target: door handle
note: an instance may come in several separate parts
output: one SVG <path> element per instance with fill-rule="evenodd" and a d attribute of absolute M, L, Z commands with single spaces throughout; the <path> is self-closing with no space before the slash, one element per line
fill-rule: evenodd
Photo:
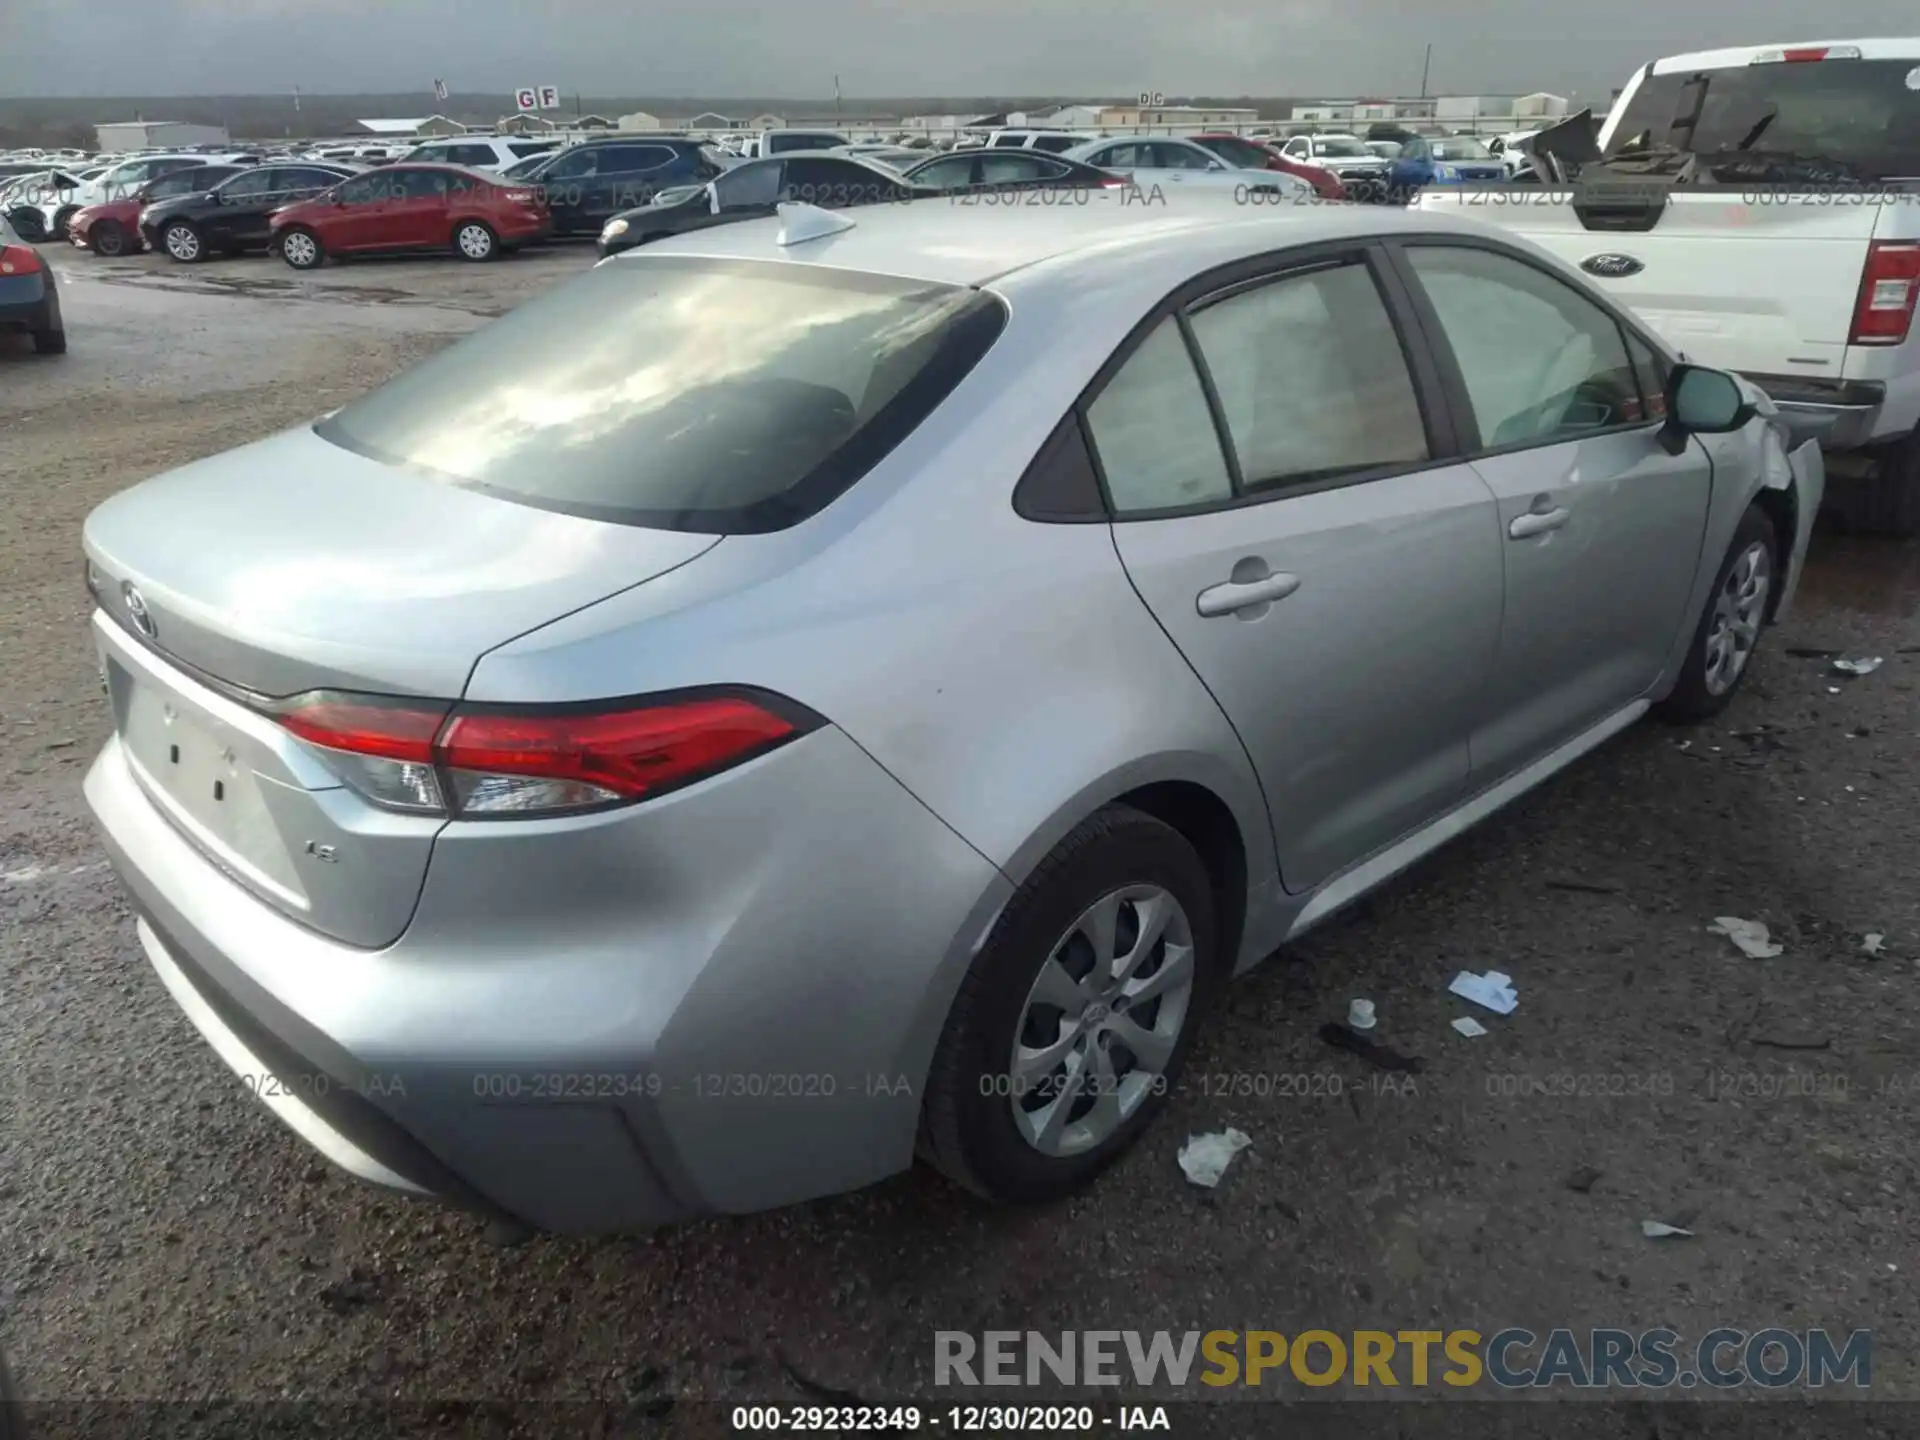
<path fill-rule="evenodd" d="M 1563 507 L 1543 512 L 1529 512 L 1515 518 L 1509 525 L 1509 535 L 1515 539 L 1525 539 L 1556 530 L 1564 526 L 1570 518 L 1570 511 Z"/>
<path fill-rule="evenodd" d="M 1286 598 L 1300 587 L 1301 581 L 1296 575 L 1282 573 L 1247 582 L 1223 582 L 1201 591 L 1196 600 L 1199 615 L 1210 618 L 1226 615 L 1258 605 L 1270 603 Z"/>

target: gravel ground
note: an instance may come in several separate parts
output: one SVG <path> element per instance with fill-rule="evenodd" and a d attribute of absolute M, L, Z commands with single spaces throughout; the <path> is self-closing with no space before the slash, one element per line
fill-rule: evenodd
<path fill-rule="evenodd" d="M 0 1062 L 0 1341 L 35 1394 L 56 1401 L 408 1401 L 429 1427 L 505 1414 L 496 1401 L 605 1402 L 688 1434 L 720 1422 L 702 1402 L 931 1396 L 933 1329 L 1462 1328 L 1817 1326 L 1874 1331 L 1874 1395 L 1920 1400 L 1915 1120 L 1920 1113 L 1920 791 L 1914 767 L 1920 650 L 1920 547 L 1823 533 L 1795 615 L 1769 638 L 1749 684 L 1722 721 L 1693 732 L 1638 726 L 1233 989 L 1162 1124 L 1087 1196 L 1035 1214 L 990 1211 L 926 1172 L 783 1212 L 622 1239 L 496 1246 L 472 1219 L 366 1189 L 320 1162 L 241 1091 L 154 980 L 84 815 L 78 778 L 108 726 L 84 632 L 77 529 L 92 505 L 149 474 L 311 418 L 588 262 L 573 249 L 482 268 L 423 261 L 334 267 L 298 281 L 266 260 L 185 267 L 60 255 L 74 353 L 56 362 L 0 342 Z M 1426 1059 L 1422 1074 L 1395 1082 L 1316 1037 L 1354 995 L 1378 1002 L 1381 1040 Z M 1506 970 L 1520 989 L 1519 1011 L 1473 1041 L 1454 1035 L 1445 984 L 1459 968 Z M 1184 1136 L 1231 1125 L 1253 1137 L 1217 1193 L 1190 1188 L 1174 1162 Z M 1717 914 L 1766 921 L 1786 953 L 1756 962 L 1705 929 Z M 1788 647 L 1884 655 L 1886 666 L 1855 681 Z M 1643 1239 L 1646 1218 L 1687 1226 L 1694 1239 Z M 1606 1422 L 1646 1435 L 1643 1415 L 1607 1408 Z"/>

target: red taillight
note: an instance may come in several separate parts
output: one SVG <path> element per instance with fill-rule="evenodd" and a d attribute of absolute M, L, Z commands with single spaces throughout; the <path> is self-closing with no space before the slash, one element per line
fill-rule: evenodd
<path fill-rule="evenodd" d="M 36 251 L 27 245 L 0 247 L 0 274 L 9 276 L 39 273 L 42 269 L 42 264 Z"/>
<path fill-rule="evenodd" d="M 329 767 L 364 796 L 390 808 L 473 817 L 564 813 L 642 799 L 703 779 L 769 750 L 820 723 L 796 705 L 756 692 L 693 693 L 609 707 L 451 707 L 444 703 L 312 691 L 276 706 L 272 714 L 291 733 L 321 749 Z"/>
<path fill-rule="evenodd" d="M 1849 343 L 1863 345 L 1899 345 L 1907 339 L 1920 292 L 1920 242 L 1871 242 L 1859 290 Z"/>
<path fill-rule="evenodd" d="M 504 192 L 504 197 L 508 202 L 524 205 L 532 205 L 538 200 L 535 190 L 522 188 L 509 189 Z"/>

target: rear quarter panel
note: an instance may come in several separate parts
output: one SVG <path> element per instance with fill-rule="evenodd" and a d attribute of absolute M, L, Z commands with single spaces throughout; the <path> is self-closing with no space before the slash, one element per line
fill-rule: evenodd
<path fill-rule="evenodd" d="M 808 522 L 774 535 L 729 537 L 704 559 L 493 650 L 474 669 L 470 698 L 562 700 L 715 683 L 757 684 L 791 696 L 829 718 L 1016 885 L 1072 827 L 1112 798 L 1141 784 L 1179 779 L 1205 785 L 1233 812 L 1252 877 L 1249 916 L 1256 921 L 1280 898 L 1270 829 L 1256 779 L 1232 727 L 1130 587 L 1105 524 L 1040 524 L 1019 518 L 1010 501 L 1017 480 L 1086 381 L 1154 299 L 1061 287 L 1029 302 L 1016 298 L 1003 337 L 939 410 L 857 486 Z M 1251 922 L 1242 960 L 1267 953 L 1273 938 Z"/>

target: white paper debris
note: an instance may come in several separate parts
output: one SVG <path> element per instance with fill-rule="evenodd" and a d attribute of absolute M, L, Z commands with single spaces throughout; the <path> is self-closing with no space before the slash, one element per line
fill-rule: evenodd
<path fill-rule="evenodd" d="M 1870 955 L 1879 955 L 1884 951 L 1885 939 L 1883 934 L 1870 932 L 1863 936 L 1861 948 L 1866 953 Z"/>
<path fill-rule="evenodd" d="M 1840 658 L 1833 660 L 1833 669 L 1840 673 L 1857 676 L 1863 676 L 1871 673 L 1884 663 L 1883 657 Z"/>
<path fill-rule="evenodd" d="M 1251 1137 L 1238 1130 L 1230 1127 L 1224 1132 L 1190 1136 L 1177 1154 L 1178 1162 L 1185 1175 L 1193 1183 L 1208 1189 L 1217 1186 L 1230 1162 L 1239 1151 L 1251 1146 Z"/>
<path fill-rule="evenodd" d="M 1783 953 L 1783 947 L 1770 941 L 1768 928 L 1764 923 L 1727 916 L 1716 917 L 1713 924 L 1707 927 L 1709 933 L 1726 936 L 1745 954 L 1754 959 L 1772 958 Z"/>
<path fill-rule="evenodd" d="M 1473 1018 L 1464 1016 L 1454 1019 L 1451 1023 L 1453 1029 L 1463 1036 L 1471 1038 L 1485 1035 L 1489 1033 L 1486 1028 Z"/>
<path fill-rule="evenodd" d="M 1643 1236 L 1653 1239 L 1683 1237 L 1692 1237 L 1694 1232 L 1688 1229 L 1673 1226 L 1656 1220 L 1647 1219 L 1640 1222 Z"/>
<path fill-rule="evenodd" d="M 1491 970 L 1482 976 L 1462 970 L 1448 987 L 1450 992 L 1502 1015 L 1513 1013 L 1517 1005 L 1517 991 L 1511 984 L 1510 976 Z"/>

